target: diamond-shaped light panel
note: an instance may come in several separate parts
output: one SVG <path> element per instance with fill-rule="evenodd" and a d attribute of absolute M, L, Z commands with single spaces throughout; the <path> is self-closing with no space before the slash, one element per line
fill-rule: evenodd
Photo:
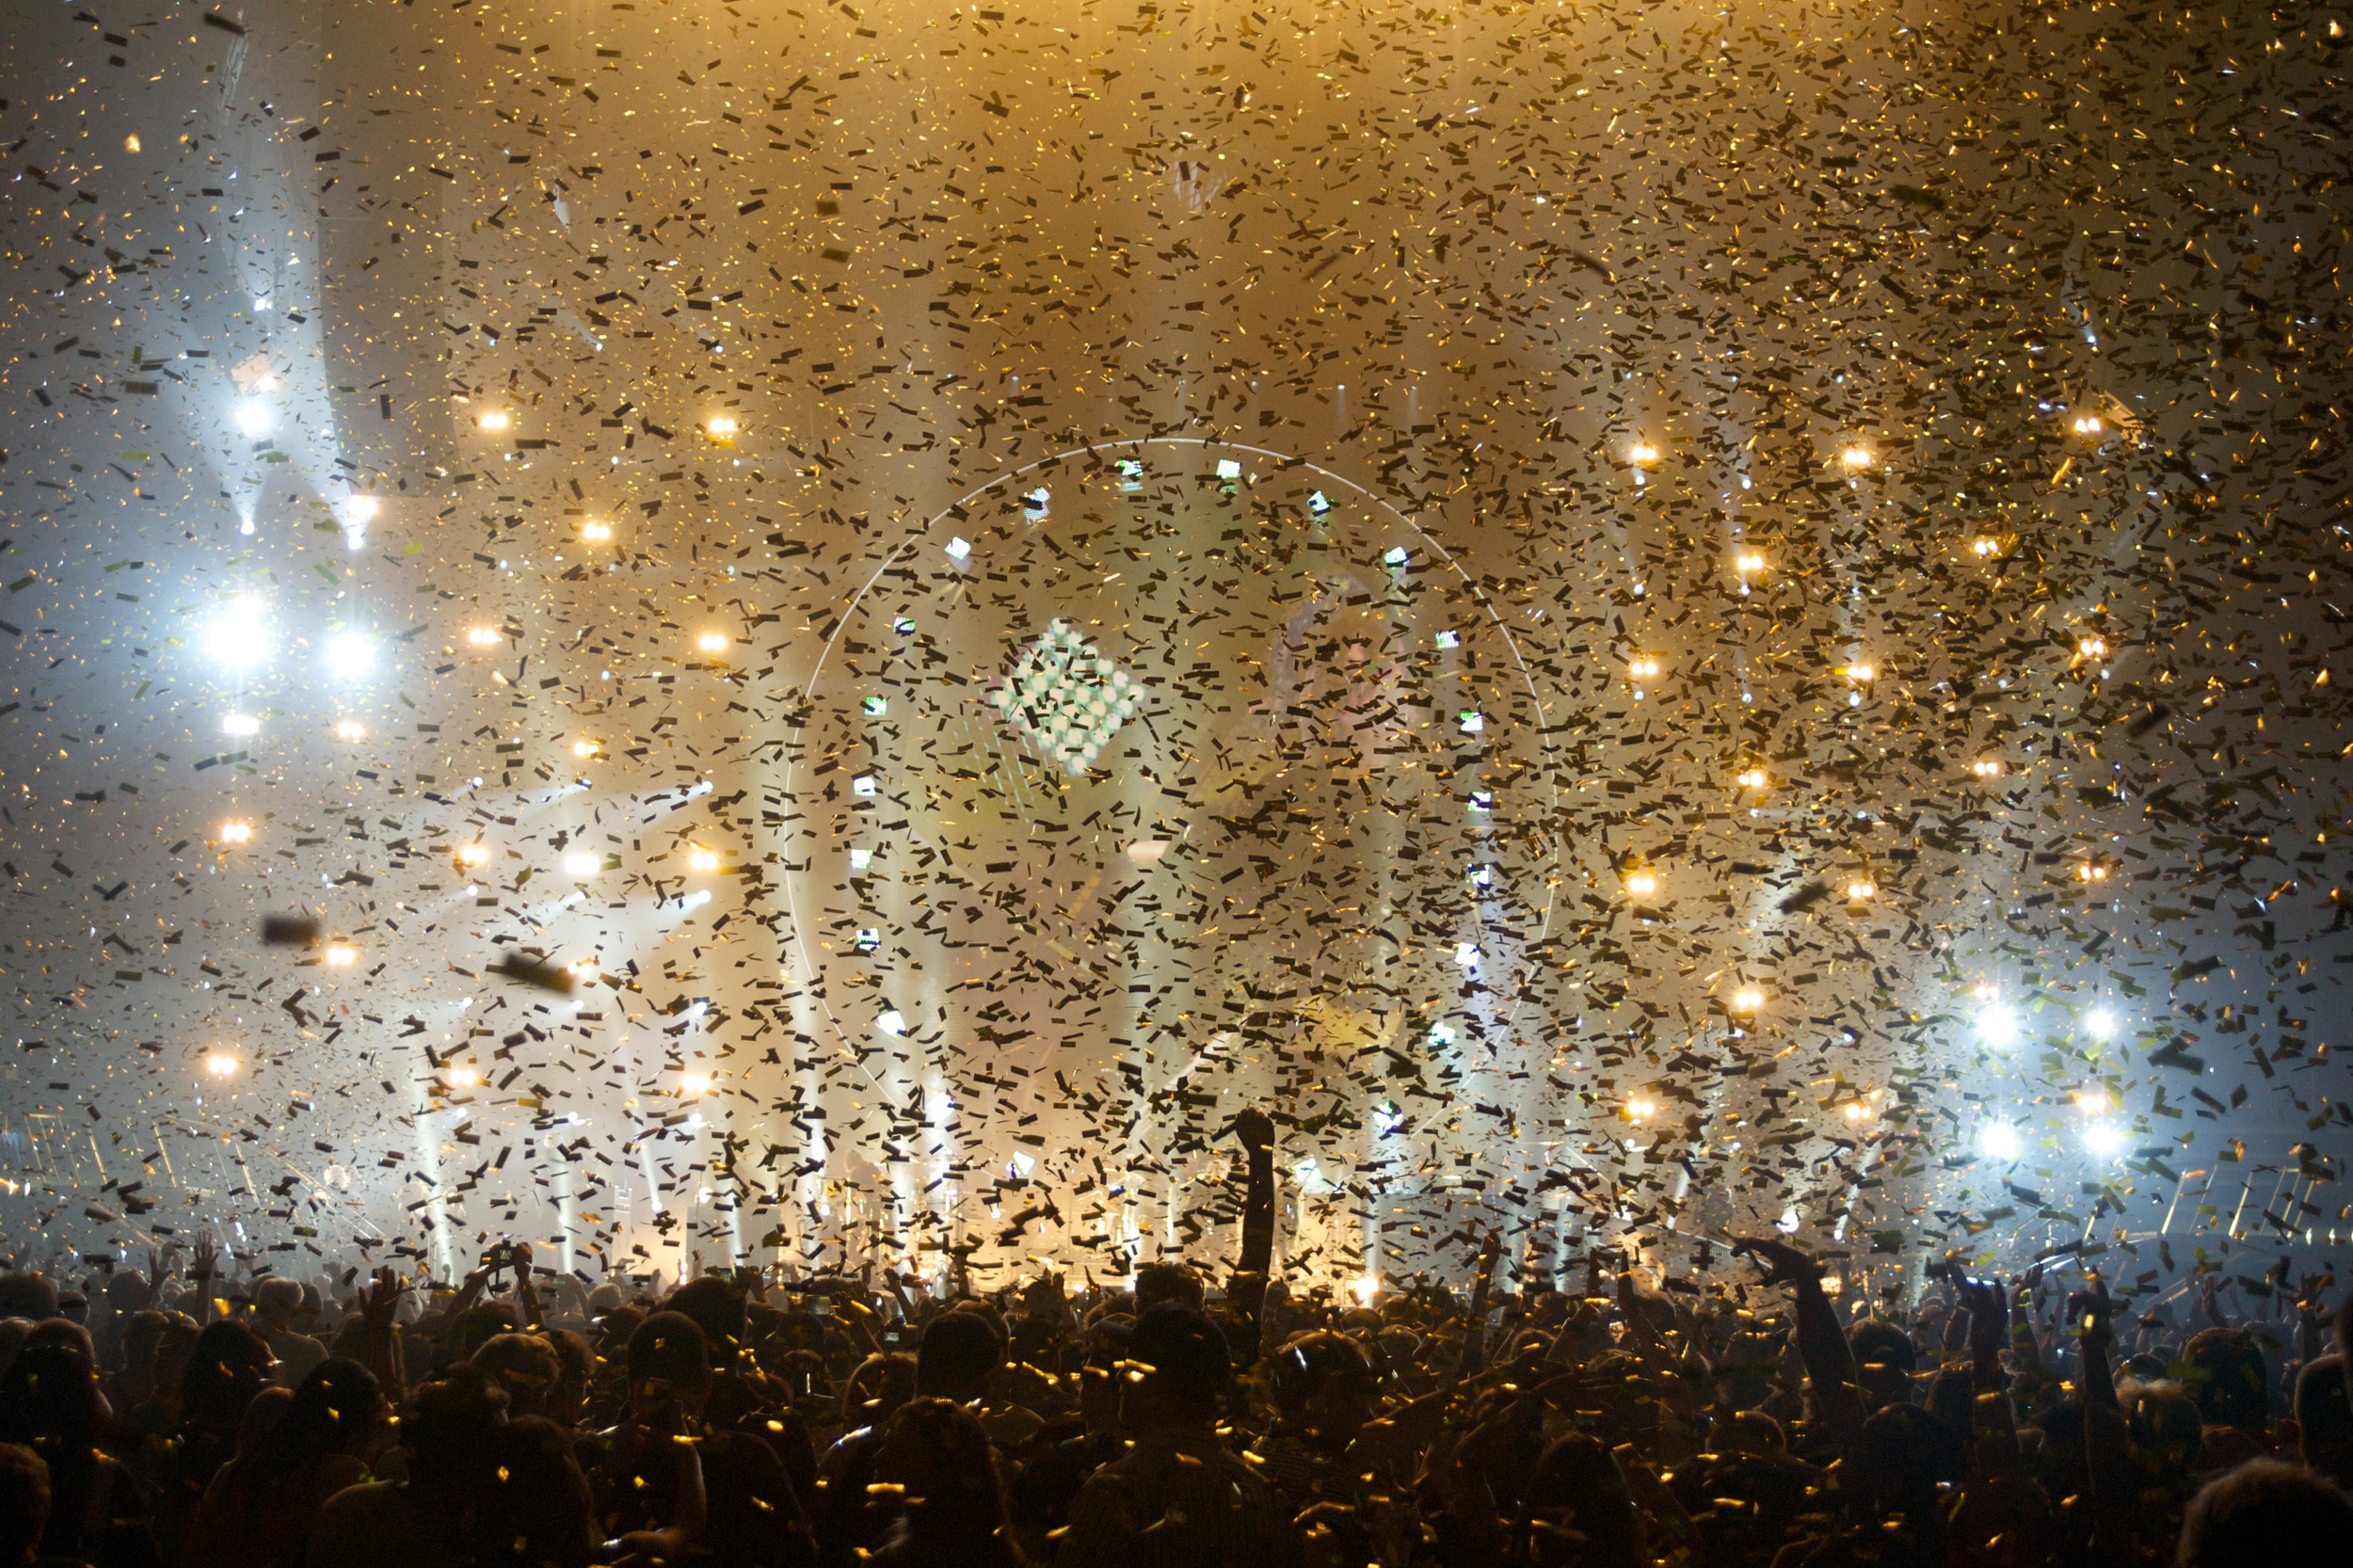
<path fill-rule="evenodd" d="M 1143 693 L 1134 679 L 1064 620 L 1056 619 L 1023 653 L 988 699 L 1032 748 L 1076 776 L 1092 765 L 1120 726 L 1140 710 Z"/>

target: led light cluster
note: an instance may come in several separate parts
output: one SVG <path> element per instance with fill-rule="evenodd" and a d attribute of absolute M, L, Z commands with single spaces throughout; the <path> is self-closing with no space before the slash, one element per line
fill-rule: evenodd
<path fill-rule="evenodd" d="M 1076 776 L 1093 764 L 1118 728 L 1136 713 L 1142 705 L 1141 688 L 1128 673 L 1098 653 L 1088 640 L 1062 619 L 1056 619 L 1021 657 L 989 699 L 1029 744 Z"/>

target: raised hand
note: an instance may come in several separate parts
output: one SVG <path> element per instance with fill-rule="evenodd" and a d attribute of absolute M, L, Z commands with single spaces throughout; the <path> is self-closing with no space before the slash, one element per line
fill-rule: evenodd
<path fill-rule="evenodd" d="M 2086 1288 L 2071 1293 L 2067 1305 L 2068 1319 L 2079 1327 L 2084 1339 L 2105 1345 L 2113 1341 L 2113 1307 L 2105 1281 L 2093 1274 Z"/>
<path fill-rule="evenodd" d="M 1254 1152 L 1271 1148 L 1274 1140 L 1274 1124 L 1265 1112 L 1256 1107 L 1246 1107 L 1237 1113 L 1234 1124 L 1235 1133 L 1246 1150 Z"/>
<path fill-rule="evenodd" d="M 360 1304 L 363 1320 L 372 1335 L 389 1331 L 406 1288 L 391 1268 L 381 1267 L 376 1270 L 371 1284 L 361 1289 Z"/>
<path fill-rule="evenodd" d="M 1768 1269 L 1768 1275 L 1764 1283 L 1769 1285 L 1817 1283 L 1823 1274 L 1822 1267 L 1800 1249 L 1773 1238 L 1735 1238 L 1730 1244 L 1730 1251 L 1736 1255 L 1747 1254 Z"/>

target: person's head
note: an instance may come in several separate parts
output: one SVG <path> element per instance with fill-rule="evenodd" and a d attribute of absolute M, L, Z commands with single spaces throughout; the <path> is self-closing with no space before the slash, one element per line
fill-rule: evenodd
<path fill-rule="evenodd" d="M 918 1398 L 902 1406 L 882 1430 L 873 1452 L 873 1483 L 894 1488 L 899 1527 L 908 1544 L 898 1559 L 957 1566 L 1015 1561 L 1005 1499 L 990 1442 L 975 1415 L 964 1405 L 946 1399 Z"/>
<path fill-rule="evenodd" d="M 2353 1535 L 2353 1500 L 2326 1479 L 2272 1460 L 2253 1460 L 2207 1483 L 2190 1502 L 2179 1535 L 2178 1568 L 2269 1568 L 2276 1563 L 2304 1564 L 2336 1560 Z"/>
<path fill-rule="evenodd" d="M 329 1357 L 312 1369 L 295 1390 L 281 1420 L 261 1447 L 260 1467 L 270 1473 L 287 1473 L 310 1459 L 328 1455 L 359 1455 L 370 1441 L 385 1400 L 375 1374 L 355 1361 Z"/>
<path fill-rule="evenodd" d="M 590 1488 L 563 1429 L 540 1416 L 522 1416 L 495 1431 L 488 1444 L 495 1462 L 480 1483 L 473 1524 L 478 1563 L 584 1564 L 593 1560 L 597 1532 Z"/>
<path fill-rule="evenodd" d="M 942 1314 L 926 1326 L 917 1352 L 916 1385 L 918 1396 L 968 1403 L 982 1397 L 990 1374 L 1002 1363 L 1005 1338 L 991 1320 L 979 1314 L 957 1310 Z"/>
<path fill-rule="evenodd" d="M 744 1343 L 746 1322 L 745 1304 L 743 1293 L 728 1277 L 706 1273 L 678 1288 L 664 1304 L 665 1310 L 690 1317 L 701 1330 L 714 1367 L 731 1367 L 735 1352 Z"/>
<path fill-rule="evenodd" d="M 54 1283 L 41 1274 L 31 1272 L 0 1273 L 0 1318 L 21 1318 L 32 1322 L 57 1316 L 58 1295 Z"/>
<path fill-rule="evenodd" d="M 2315 1359 L 2301 1369 L 2295 1393 L 2295 1414 L 2300 1432 L 2301 1456 L 2306 1466 L 2340 1485 L 2353 1487 L 2353 1405 L 2348 1405 L 2343 1358 L 2333 1354 Z"/>
<path fill-rule="evenodd" d="M 624 1305 L 628 1298 L 617 1285 L 607 1283 L 596 1287 L 587 1293 L 588 1309 L 592 1317 L 602 1317 Z"/>
<path fill-rule="evenodd" d="M 1911 1402 L 1911 1377 L 1917 1361 L 1916 1346 L 1898 1325 L 1873 1318 L 1853 1325 L 1848 1336 L 1867 1408 L 1874 1409 Z"/>
<path fill-rule="evenodd" d="M 1222 1332 L 1202 1311 L 1165 1300 L 1144 1313 L 1137 1320 L 1128 1347 L 1121 1411 L 1122 1423 L 1132 1437 L 1165 1427 L 1205 1425 L 1214 1420 L 1226 1395 L 1231 1376 L 1230 1352 Z"/>
<path fill-rule="evenodd" d="M 2269 1408 L 2266 1368 L 2261 1350 L 2251 1336 L 2238 1329 L 2209 1328 L 2193 1336 L 2184 1351 L 2182 1375 L 2206 1424 L 2256 1432 L 2264 1426 Z"/>
<path fill-rule="evenodd" d="M 136 1379 L 151 1378 L 154 1371 L 158 1348 L 165 1330 L 170 1320 L 163 1313 L 152 1310 L 140 1310 L 131 1315 L 123 1327 L 120 1342 L 124 1371 Z"/>
<path fill-rule="evenodd" d="M 1778 1459 L 1786 1453 L 1786 1438 L 1781 1423 L 1770 1416 L 1759 1411 L 1740 1411 L 1720 1422 L 1715 1441 L 1720 1450 Z"/>
<path fill-rule="evenodd" d="M 205 1326 L 198 1336 L 179 1383 L 182 1420 L 226 1438 L 239 1429 L 246 1408 L 264 1386 L 275 1358 L 266 1344 L 246 1323 L 223 1319 Z"/>
<path fill-rule="evenodd" d="M 545 1415 L 564 1371 L 555 1349 L 536 1334 L 509 1333 L 493 1336 L 472 1354 L 471 1362 L 495 1378 L 508 1395 L 510 1418 Z"/>
<path fill-rule="evenodd" d="M 1264 1374 L 1266 1396 L 1285 1423 L 1338 1447 L 1350 1443 L 1375 1414 L 1378 1388 L 1372 1365 L 1355 1340 L 1329 1331 L 1314 1331 L 1289 1339 L 1267 1364 Z"/>
<path fill-rule="evenodd" d="M 2127 1384 L 2119 1388 L 2120 1403 L 2127 1418 L 2127 1427 L 2135 1457 L 2143 1467 L 2153 1474 L 2185 1476 L 2201 1466 L 2203 1454 L 2202 1417 L 2193 1399 L 2177 1384 L 2161 1381 L 2148 1384 Z"/>
<path fill-rule="evenodd" d="M 1608 1446 L 1591 1435 L 1576 1433 L 1561 1437 L 1544 1451 L 1524 1489 L 1521 1530 L 1528 1544 L 1525 1560 L 1550 1568 L 1636 1568 L 1646 1561 L 1642 1524 L 1616 1460 Z"/>
<path fill-rule="evenodd" d="M 449 1366 L 411 1394 L 400 1420 L 400 1442 L 408 1456 L 410 1484 L 425 1495 L 446 1497 L 456 1504 L 472 1496 L 492 1471 L 496 1462 L 495 1442 L 505 1417 L 506 1395 L 488 1373 L 466 1362 Z"/>
<path fill-rule="evenodd" d="M 868 1357 L 844 1379 L 840 1389 L 838 1417 L 844 1431 L 879 1426 L 915 1396 L 917 1380 L 916 1358 L 902 1352 L 880 1352 Z"/>
<path fill-rule="evenodd" d="M 0 1440 L 31 1446 L 51 1462 L 79 1458 L 95 1441 L 104 1408 L 93 1366 L 80 1347 L 54 1340 L 27 1344 L 0 1376 Z"/>
<path fill-rule="evenodd" d="M 23 1568 L 35 1560 L 52 1507 L 52 1486 L 47 1464 L 31 1448 L 13 1442 L 0 1442 L 0 1568 Z"/>
<path fill-rule="evenodd" d="M 281 1277 L 270 1277 L 263 1280 L 254 1289 L 254 1326 L 265 1335 L 286 1330 L 301 1311 L 303 1304 L 303 1291 L 298 1281 Z"/>
<path fill-rule="evenodd" d="M 1842 1501 L 1851 1520 L 1879 1523 L 1900 1515 L 1918 1535 L 1935 1533 L 1939 1481 L 1958 1476 L 1964 1458 L 1963 1440 L 1929 1413 L 1911 1405 L 1892 1405 L 1872 1414 L 1848 1447 L 1836 1474 Z"/>
<path fill-rule="evenodd" d="M 1078 1405 L 1088 1434 L 1095 1436 L 1118 1435 L 1122 1383 L 1120 1371 L 1132 1333 L 1132 1320 L 1119 1319 L 1099 1322 L 1090 1331 L 1084 1361 L 1079 1371 Z"/>
<path fill-rule="evenodd" d="M 539 1334 L 555 1354 L 559 1369 L 557 1381 L 543 1402 L 543 1414 L 561 1427 L 577 1426 L 598 1372 L 597 1355 L 584 1336 L 570 1329 L 546 1328 Z"/>
<path fill-rule="evenodd" d="M 627 1352 L 627 1377 L 632 1408 L 641 1412 L 673 1399 L 686 1415 L 698 1415 L 711 1386 L 707 1345 L 699 1325 L 683 1314 L 665 1310 L 649 1315 L 630 1337 Z"/>
<path fill-rule="evenodd" d="M 1134 1311 L 1138 1317 L 1161 1302 L 1173 1302 L 1197 1311 L 1204 1307 L 1205 1288 L 1200 1276 L 1189 1265 L 1179 1262 L 1155 1262 L 1144 1265 L 1137 1270 L 1134 1290 Z"/>
<path fill-rule="evenodd" d="M 447 1332 L 444 1340 L 448 1361 L 469 1361 L 482 1346 L 500 1335 L 514 1332 L 519 1321 L 512 1308 L 504 1303 L 479 1303 L 456 1317 Z"/>

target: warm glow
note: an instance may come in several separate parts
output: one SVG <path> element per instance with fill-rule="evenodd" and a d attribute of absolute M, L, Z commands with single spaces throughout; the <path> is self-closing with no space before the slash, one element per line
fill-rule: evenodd
<path fill-rule="evenodd" d="M 1850 1123 L 1859 1123 L 1869 1118 L 1872 1113 L 1871 1109 L 1866 1103 L 1854 1101 L 1847 1104 L 1843 1109 L 1844 1117 Z"/>
<path fill-rule="evenodd" d="M 252 836 L 252 827 L 248 823 L 242 821 L 231 821 L 222 824 L 219 833 L 220 841 L 229 844 L 242 844 L 249 841 Z"/>
<path fill-rule="evenodd" d="M 596 873 L 602 864 L 601 859 L 594 854 L 573 854 L 564 856 L 562 863 L 564 873 L 573 877 L 584 877 Z"/>
<path fill-rule="evenodd" d="M 477 419 L 477 426 L 486 431 L 502 431 L 507 429 L 511 423 L 510 415 L 503 410 L 493 409 L 483 412 Z"/>
<path fill-rule="evenodd" d="M 1626 876 L 1625 886 L 1628 893 L 1639 898 L 1648 897 L 1657 892 L 1658 883 L 1657 876 L 1651 871 L 1635 871 Z"/>
<path fill-rule="evenodd" d="M 220 1051 L 214 1051 L 207 1056 L 205 1064 L 207 1072 L 216 1078 L 225 1078 L 234 1073 L 238 1065 L 238 1060 L 232 1055 Z"/>
<path fill-rule="evenodd" d="M 602 521 L 587 521 L 582 526 L 582 536 L 584 541 L 594 543 L 607 542 L 613 537 L 613 530 L 610 523 Z"/>
<path fill-rule="evenodd" d="M 1851 445 L 1842 450 L 1841 458 L 1842 465 L 1849 471 L 1858 471 L 1869 468 L 1874 460 L 1872 453 L 1868 448 L 1859 445 Z"/>
<path fill-rule="evenodd" d="M 1769 783 L 1769 777 L 1764 769 L 1752 768 L 1740 772 L 1736 778 L 1737 783 L 1741 789 L 1755 790 L 1767 788 Z"/>
<path fill-rule="evenodd" d="M 2105 881 L 2109 873 L 2106 865 L 2097 862 L 2085 862 L 2078 865 L 2077 872 L 2079 879 L 2088 882 Z"/>
<path fill-rule="evenodd" d="M 571 976 L 577 984 L 594 984 L 599 978 L 600 968 L 598 961 L 590 957 L 573 961 L 565 967 L 566 972 Z"/>
<path fill-rule="evenodd" d="M 469 1065 L 461 1065 L 452 1069 L 450 1073 L 451 1081 L 456 1085 L 462 1088 L 469 1088 L 478 1085 L 482 1080 L 482 1074 L 478 1068 Z"/>
<path fill-rule="evenodd" d="M 2008 1124 L 1996 1122 L 1987 1125 L 1980 1135 L 1980 1145 L 1987 1155 L 1996 1160 L 2013 1160 L 2021 1153 L 2021 1142 L 2015 1128 Z"/>
<path fill-rule="evenodd" d="M 1876 887 L 1870 880 L 1861 878 L 1850 881 L 1846 888 L 1846 896 L 1849 901 L 1858 903 L 1868 901 L 1875 896 Z"/>
<path fill-rule="evenodd" d="M 1645 656 L 1633 659 L 1628 665 L 1628 672 L 1631 677 L 1638 679 L 1655 678 L 1659 674 L 1661 666 L 1659 661 L 1655 658 Z"/>
<path fill-rule="evenodd" d="M 1874 680 L 1877 673 L 1874 666 L 1866 663 L 1859 663 L 1846 666 L 1844 673 L 1851 680 L 1860 682 L 1866 682 Z"/>
<path fill-rule="evenodd" d="M 1972 551 L 1980 557 L 1992 557 L 1999 552 L 1999 543 L 1994 537 L 1980 535 L 1972 541 Z"/>
<path fill-rule="evenodd" d="M 126 151 L 135 153 L 142 151 L 141 138 L 134 133 L 126 136 L 124 143 Z"/>
<path fill-rule="evenodd" d="M 584 759 L 597 755 L 600 749 L 599 744 L 591 740 L 582 739 L 572 744 L 572 752 L 575 757 Z"/>
<path fill-rule="evenodd" d="M 490 850 L 486 844 L 475 842 L 461 846 L 457 852 L 457 858 L 460 864 L 469 867 L 476 867 L 486 864 L 490 856 Z"/>
<path fill-rule="evenodd" d="M 706 1093 L 712 1088 L 711 1075 L 698 1073 L 688 1073 L 682 1076 L 680 1082 L 680 1093 L 686 1096 L 696 1096 Z"/>
<path fill-rule="evenodd" d="M 2074 1097 L 2075 1108 L 2082 1113 L 2096 1116 L 2104 1114 L 2111 1108 L 2111 1099 L 2105 1089 L 2097 1085 L 2078 1091 Z"/>
<path fill-rule="evenodd" d="M 498 629 L 489 627 L 475 627 L 469 630 L 466 639 L 470 645 L 480 647 L 495 645 L 501 640 L 502 634 Z"/>
<path fill-rule="evenodd" d="M 713 439 L 723 440 L 730 439 L 738 433 L 739 424 L 734 418 L 723 415 L 711 419 L 706 425 L 707 431 Z"/>
<path fill-rule="evenodd" d="M 2105 428 L 2103 423 L 2097 416 L 2088 415 L 2077 416 L 2073 423 L 2073 429 L 2078 435 L 2094 436 L 2101 434 Z"/>
<path fill-rule="evenodd" d="M 1655 1101 L 1649 1098 L 1638 1096 L 1627 1102 L 1626 1112 L 1630 1119 L 1639 1121 L 1646 1119 L 1656 1113 L 1657 1107 Z"/>
<path fill-rule="evenodd" d="M 714 632 L 706 632 L 697 637 L 697 648 L 706 654 L 716 655 L 723 653 L 728 646 L 728 640 L 724 633 Z"/>
<path fill-rule="evenodd" d="M 1972 770 L 1976 776 L 1982 778 L 1992 778 L 2000 776 L 2004 770 L 2003 765 L 1999 760 L 1991 759 L 1981 759 L 1973 763 Z"/>
<path fill-rule="evenodd" d="M 2078 642 L 2078 652 L 2080 656 L 2089 659 L 2095 659 L 2106 656 L 2107 648 L 2104 639 L 2095 635 L 2085 637 Z"/>
<path fill-rule="evenodd" d="M 1630 448 L 1628 456 L 1631 461 L 1638 465 L 1645 465 L 1657 462 L 1660 454 L 1657 447 L 1648 443 L 1637 443 Z"/>
<path fill-rule="evenodd" d="M 1360 1307 L 1369 1307 L 1379 1293 L 1381 1288 L 1379 1279 L 1367 1275 L 1352 1283 L 1351 1288 Z"/>
<path fill-rule="evenodd" d="M 1737 559 L 1737 569 L 1744 575 L 1760 572 L 1766 568 L 1766 559 L 1761 553 L 1741 553 Z"/>
<path fill-rule="evenodd" d="M 374 520 L 380 513 L 380 501 L 373 495 L 360 494 L 350 497 L 346 503 L 346 515 L 352 521 L 363 523 Z"/>
<path fill-rule="evenodd" d="M 1766 1000 L 1763 991 L 1753 988 L 1744 988 L 1735 993 L 1732 1001 L 1732 1009 L 1737 1013 L 1749 1014 L 1760 1010 Z"/>
<path fill-rule="evenodd" d="M 324 954 L 324 962 L 330 967 L 348 967 L 356 961 L 357 950 L 347 943 L 335 941 L 327 948 Z"/>
<path fill-rule="evenodd" d="M 691 853 L 689 858 L 690 867 L 696 872 L 712 872 L 718 869 L 720 863 L 718 854 L 704 848 L 696 848 Z"/>

